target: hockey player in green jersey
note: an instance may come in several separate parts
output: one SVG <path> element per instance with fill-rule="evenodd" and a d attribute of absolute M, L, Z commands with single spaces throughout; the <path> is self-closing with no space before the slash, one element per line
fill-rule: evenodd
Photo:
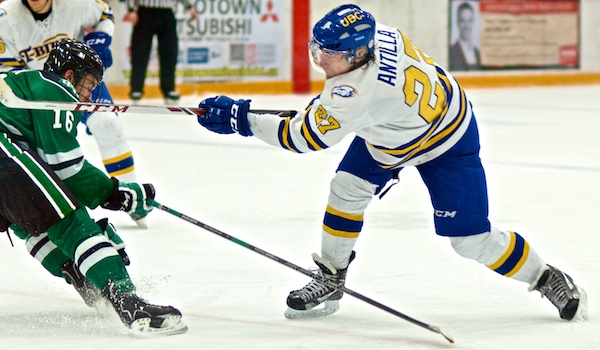
<path fill-rule="evenodd" d="M 86 208 L 102 207 L 111 210 L 120 210 L 132 215 L 146 215 L 153 208 L 145 202 L 154 197 L 154 188 L 151 184 L 125 183 L 109 177 L 85 160 L 76 138 L 77 126 L 81 118 L 81 112 L 13 109 L 0 105 L 0 218 L 0 231 L 5 231 L 10 227 L 16 235 L 26 240 L 29 252 L 40 261 L 49 272 L 72 283 L 89 306 L 100 297 L 108 300 L 126 326 L 143 333 L 170 334 L 186 332 L 187 327 L 181 319 L 181 313 L 173 307 L 149 304 L 135 294 L 135 287 L 126 269 L 127 258 L 120 240 L 106 220 L 95 222 L 89 215 Z M 42 71 L 28 70 L 0 74 L 1 78 L 18 97 L 30 100 L 47 100 L 67 102 L 90 101 L 92 90 L 102 81 L 103 65 L 97 53 L 85 44 L 70 39 L 59 42 L 50 53 Z"/>

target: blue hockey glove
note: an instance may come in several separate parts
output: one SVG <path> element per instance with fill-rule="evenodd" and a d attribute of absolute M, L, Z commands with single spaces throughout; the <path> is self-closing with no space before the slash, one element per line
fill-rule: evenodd
<path fill-rule="evenodd" d="M 101 206 L 106 209 L 111 210 L 119 210 L 124 211 L 133 216 L 143 218 L 154 208 L 147 203 L 147 199 L 155 199 L 155 190 L 152 184 L 147 184 L 129 183 L 119 182 L 116 178 L 112 178 L 113 184 L 113 191 Z"/>
<path fill-rule="evenodd" d="M 84 43 L 88 45 L 97 52 L 101 59 L 105 69 L 110 67 L 113 63 L 112 53 L 109 47 L 112 41 L 112 37 L 106 33 L 102 32 L 92 32 L 86 35 L 85 35 L 83 39 Z"/>
<path fill-rule="evenodd" d="M 199 108 L 207 110 L 205 114 L 198 116 L 198 122 L 207 129 L 216 133 L 225 134 L 238 133 L 243 136 L 252 136 L 253 134 L 250 128 L 247 115 L 251 100 L 246 100 L 240 99 L 236 101 L 224 95 L 214 97 L 206 99 L 199 103 Z"/>

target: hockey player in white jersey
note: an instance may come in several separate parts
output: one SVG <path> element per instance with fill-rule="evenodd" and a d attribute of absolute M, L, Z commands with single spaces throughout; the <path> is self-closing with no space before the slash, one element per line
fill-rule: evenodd
<path fill-rule="evenodd" d="M 400 30 L 376 22 L 372 15 L 355 5 L 343 5 L 332 10 L 313 27 L 313 36 L 309 44 L 310 60 L 316 70 L 326 73 L 326 80 L 323 92 L 312 101 L 302 116 L 283 119 L 277 116 L 249 113 L 250 100 L 236 100 L 223 96 L 205 99 L 198 106 L 208 111 L 197 121 L 209 130 L 222 134 L 237 133 L 243 136 L 254 136 L 270 144 L 298 153 L 322 150 L 333 146 L 351 132 L 356 135 L 340 164 L 330 186 L 330 193 L 322 227 L 321 255 L 313 254 L 313 258 L 319 269 L 318 277 L 288 295 L 286 317 L 297 318 L 325 315 L 337 311 L 348 267 L 355 255 L 353 248 L 362 229 L 364 211 L 374 195 L 379 194 L 387 182 L 406 166 L 416 166 L 431 196 L 436 234 L 449 238 L 451 245 L 459 255 L 477 261 L 499 274 L 528 284 L 530 291 L 538 291 L 557 308 L 562 319 L 585 319 L 587 314 L 586 294 L 568 275 L 546 263 L 519 233 L 497 229 L 488 221 L 488 200 L 485 175 L 479 155 L 479 135 L 472 106 L 464 91 L 453 77 L 416 46 Z"/>
<path fill-rule="evenodd" d="M 85 42 L 98 52 L 106 69 L 112 65 L 112 54 L 109 47 L 114 30 L 114 20 L 111 8 L 102 0 L 6 0 L 0 4 L 0 71 L 20 69 L 36 69 L 41 70 L 53 46 L 62 39 L 70 38 Z M 122 125 L 116 113 L 84 113 L 82 121 L 86 126 L 88 132 L 92 134 L 99 148 L 104 166 L 110 176 L 126 182 L 136 181 L 133 153 L 125 136 Z M 100 103 L 114 103 L 104 82 L 94 90 L 93 100 Z M 141 228 L 146 226 L 144 218 L 131 217 Z M 84 30 L 92 27 L 93 31 L 85 36 Z"/>

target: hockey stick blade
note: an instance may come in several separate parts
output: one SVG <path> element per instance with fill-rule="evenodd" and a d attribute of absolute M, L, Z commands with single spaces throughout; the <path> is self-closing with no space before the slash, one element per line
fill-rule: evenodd
<path fill-rule="evenodd" d="M 174 210 L 159 203 L 152 199 L 148 199 L 148 204 L 154 207 L 166 212 L 228 240 L 259 254 L 287 267 L 314 279 L 320 279 L 312 272 L 295 264 L 254 246 L 228 234 L 215 228 Z M 343 287 L 339 289 L 347 294 L 367 303 L 373 306 L 405 320 L 413 324 L 441 335 L 451 343 L 455 343 L 453 337 L 442 331 L 439 327 L 422 322 L 380 303 L 346 287 Z"/>
<path fill-rule="evenodd" d="M 0 103 L 9 108 L 22 109 L 47 110 L 63 110 L 70 111 L 95 112 L 129 113 L 150 114 L 174 114 L 198 116 L 206 113 L 205 109 L 189 107 L 150 105 L 136 105 L 114 104 L 89 103 L 42 101 L 35 101 L 23 99 L 15 95 L 4 79 L 0 78 Z M 273 114 L 282 117 L 294 117 L 298 112 L 294 110 L 272 110 L 258 109 L 248 111 L 257 114 Z"/>

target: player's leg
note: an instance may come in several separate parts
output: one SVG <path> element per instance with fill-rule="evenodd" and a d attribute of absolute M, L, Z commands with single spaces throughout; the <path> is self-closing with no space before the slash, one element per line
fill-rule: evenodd
<path fill-rule="evenodd" d="M 131 148 L 125 135 L 123 127 L 117 113 L 101 112 L 87 113 L 82 117 L 82 121 L 86 126 L 89 132 L 95 139 L 101 154 L 102 160 L 107 172 L 110 177 L 115 177 L 124 182 L 136 182 L 136 177 L 134 159 Z M 93 92 L 93 100 L 98 103 L 109 104 L 113 104 L 112 97 L 103 81 Z"/>
<path fill-rule="evenodd" d="M 152 10 L 148 8 L 143 7 L 138 9 L 138 21 L 133 28 L 131 38 L 131 58 L 130 97 L 135 103 L 141 99 L 143 95 L 147 68 L 149 63 L 152 46 L 153 38 L 155 31 L 153 24 L 154 20 Z"/>
<path fill-rule="evenodd" d="M 125 134 L 121 121 L 117 113 L 101 112 L 94 113 L 84 113 L 82 120 L 90 134 L 94 137 L 102 158 L 103 163 L 107 172 L 110 177 L 115 177 L 121 181 L 126 182 L 135 182 L 137 178 L 133 153 Z M 93 92 L 92 97 L 95 102 L 106 104 L 113 104 L 113 99 L 103 81 Z M 147 226 L 145 218 L 131 216 L 135 223 L 140 227 L 146 228 Z"/>
<path fill-rule="evenodd" d="M 85 209 L 81 207 L 65 185 L 46 165 L 30 153 L 23 150 L 4 136 L 0 134 L 0 180 L 13 186 L 2 186 L 0 194 L 0 215 L 16 227 L 32 236 L 40 236 L 45 232 L 50 243 L 30 241 L 42 250 L 39 254 L 52 255 L 52 261 L 48 260 L 47 269 L 56 276 L 62 275 L 60 266 L 64 266 L 65 257 L 74 262 L 83 276 L 97 287 L 112 304 L 124 323 L 130 327 L 144 331 L 160 333 L 175 333 L 184 331 L 188 328 L 181 321 L 181 313 L 174 308 L 151 305 L 139 298 L 134 292 L 135 288 L 126 270 L 122 257 L 102 231 L 98 224 L 91 219 Z"/>
<path fill-rule="evenodd" d="M 34 156 L 21 150 L 17 145 L 13 144 L 7 139 L 3 139 L 0 155 L 1 180 L 14 185 L 3 187 L 0 199 L 3 215 L 7 215 L 12 223 L 11 228 L 16 236 L 25 240 L 26 247 L 29 253 L 40 262 L 45 269 L 55 276 L 64 277 L 68 283 L 72 283 L 88 305 L 92 306 L 99 300 L 99 290 L 84 279 L 75 281 L 64 274 L 64 269 L 73 261 L 58 249 L 45 232 L 39 233 L 77 208 L 76 201 L 62 182 L 50 169 L 46 164 L 40 161 Z M 72 205 L 55 206 L 55 203 L 72 203 Z"/>
<path fill-rule="evenodd" d="M 64 278 L 67 283 L 71 284 L 80 295 L 86 304 L 91 307 L 96 307 L 102 299 L 100 290 L 83 276 L 79 270 L 78 266 L 53 243 L 45 232 L 39 235 L 32 235 L 14 224 L 12 228 L 15 235 L 25 241 L 26 248 L 30 255 L 40 262 L 45 269 L 55 276 Z M 125 251 L 125 244 L 117 234 L 115 228 L 109 223 L 107 219 L 101 219 L 97 224 L 124 261 L 125 265 L 129 265 L 129 258 Z"/>
<path fill-rule="evenodd" d="M 583 290 L 573 285 L 570 277 L 546 264 L 524 238 L 516 232 L 501 231 L 492 226 L 488 220 L 488 203 L 486 179 L 479 155 L 479 138 L 475 119 L 473 119 L 464 137 L 451 149 L 443 155 L 427 163 L 417 167 L 430 193 L 434 211 L 434 222 L 437 234 L 450 237 L 451 244 L 457 253 L 464 257 L 475 260 L 501 275 L 530 284 L 530 290 L 539 290 L 558 308 L 562 318 L 572 319 L 577 311 L 580 300 L 584 301 L 579 311 L 583 313 L 585 309 L 585 295 Z"/>
<path fill-rule="evenodd" d="M 348 265 L 354 258 L 353 248 L 362 229 L 364 211 L 370 202 L 374 194 L 378 193 L 392 176 L 392 171 L 381 169 L 372 159 L 367 150 L 363 139 L 356 137 L 340 164 L 336 174 L 331 182 L 328 203 L 323 221 L 321 256 L 313 254 L 313 259 L 319 268 L 319 275 L 324 279 L 330 282 L 329 285 L 317 280 L 313 280 L 303 288 L 292 291 L 288 297 L 287 302 L 289 307 L 284 314 L 288 318 L 301 318 L 328 315 L 334 312 L 339 308 L 338 301 L 344 295 L 337 288 L 344 286 Z M 318 305 L 324 302 L 324 308 L 313 309 Z"/>
<path fill-rule="evenodd" d="M 137 331 L 152 333 L 171 334 L 185 332 L 188 327 L 181 321 L 181 313 L 176 309 L 170 306 L 153 305 L 140 298 L 135 292 L 135 287 L 127 271 L 122 257 L 101 230 L 98 224 L 91 219 L 84 208 L 80 208 L 47 229 L 49 239 L 66 255 L 73 260 L 82 275 L 102 291 L 102 296 L 109 301 L 125 325 Z"/>
<path fill-rule="evenodd" d="M 160 87 L 167 105 L 176 104 L 180 97 L 175 88 L 176 70 L 178 51 L 178 37 L 176 29 L 177 25 L 175 17 L 172 11 L 165 9 L 163 12 L 163 24 L 157 32 L 157 36 L 160 68 Z"/>
<path fill-rule="evenodd" d="M 30 255 L 40 262 L 45 269 L 55 276 L 64 278 L 66 282 L 74 286 L 75 290 L 77 291 L 88 306 L 93 307 L 101 300 L 100 290 L 84 278 L 78 270 L 77 266 L 73 264 L 73 261 L 60 250 L 56 246 L 48 237 L 46 233 L 33 236 L 14 224 L 12 227 L 14 234 L 25 241 L 26 248 Z"/>

